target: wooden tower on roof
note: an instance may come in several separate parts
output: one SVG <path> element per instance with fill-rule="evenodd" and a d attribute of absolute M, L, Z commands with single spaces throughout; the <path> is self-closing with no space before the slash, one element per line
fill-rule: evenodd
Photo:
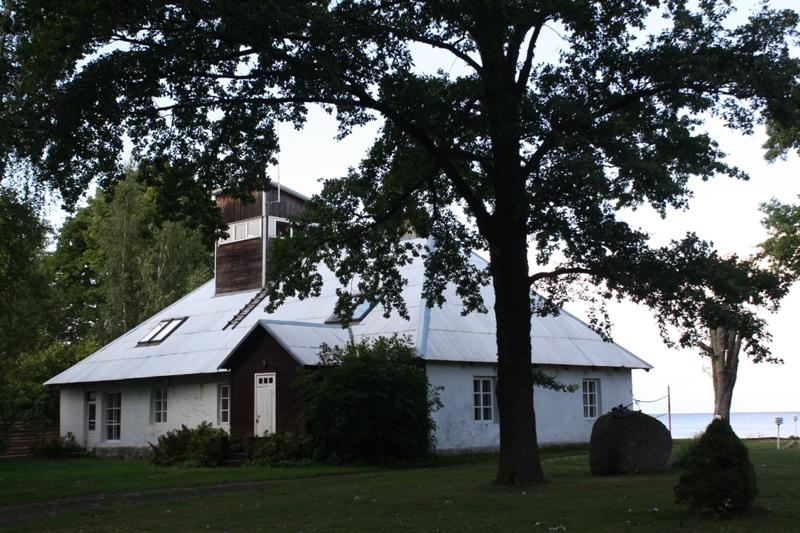
<path fill-rule="evenodd" d="M 220 192 L 215 194 L 216 205 L 220 208 L 223 218 L 228 225 L 229 238 L 218 240 L 215 250 L 215 261 L 216 295 L 263 288 L 268 280 L 269 250 L 272 239 L 291 236 L 291 228 L 288 218 L 301 214 L 308 198 L 301 194 L 281 186 L 273 185 L 269 190 L 251 193 L 253 201 L 246 203 L 234 198 L 229 194 Z"/>

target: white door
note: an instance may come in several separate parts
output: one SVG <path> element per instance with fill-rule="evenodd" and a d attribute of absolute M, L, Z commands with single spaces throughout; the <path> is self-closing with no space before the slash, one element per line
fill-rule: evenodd
<path fill-rule="evenodd" d="M 97 443 L 98 427 L 97 393 L 95 391 L 85 392 L 86 400 L 85 413 L 86 447 L 87 450 L 93 450 Z"/>
<path fill-rule="evenodd" d="M 255 418 L 254 431 L 256 436 L 263 436 L 267 433 L 275 433 L 276 406 L 275 383 L 275 373 L 255 374 Z"/>

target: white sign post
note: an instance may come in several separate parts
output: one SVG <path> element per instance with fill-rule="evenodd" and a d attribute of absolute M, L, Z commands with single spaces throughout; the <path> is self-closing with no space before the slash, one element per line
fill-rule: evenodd
<path fill-rule="evenodd" d="M 783 418 L 781 417 L 775 417 L 775 422 L 777 426 L 777 449 L 780 450 L 780 426 L 783 422 Z"/>

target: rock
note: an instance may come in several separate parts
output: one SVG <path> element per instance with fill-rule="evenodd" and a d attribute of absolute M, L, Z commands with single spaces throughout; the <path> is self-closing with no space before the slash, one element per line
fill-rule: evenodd
<path fill-rule="evenodd" d="M 646 414 L 625 409 L 615 410 L 598 418 L 592 429 L 590 444 L 590 467 L 593 475 L 614 475 L 638 473 L 652 473 L 665 471 L 668 467 L 672 444 L 672 439 L 668 430 L 660 421 Z"/>

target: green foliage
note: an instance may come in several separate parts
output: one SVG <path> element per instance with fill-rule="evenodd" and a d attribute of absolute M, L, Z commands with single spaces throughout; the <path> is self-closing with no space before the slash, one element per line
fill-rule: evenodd
<path fill-rule="evenodd" d="M 44 423 L 57 423 L 59 419 L 59 392 L 57 388 L 44 386 L 44 382 L 85 358 L 101 347 L 92 337 L 76 342 L 51 341 L 48 335 L 42 332 L 36 344 L 9 363 L 6 381 L 0 388 L 0 396 L 8 400 L 9 411 L 11 420 L 34 419 Z"/>
<path fill-rule="evenodd" d="M 67 435 L 54 438 L 39 443 L 32 448 L 32 453 L 34 457 L 48 459 L 63 459 L 69 457 L 70 453 L 82 451 L 80 447 L 77 443 L 73 434 L 69 431 Z"/>
<path fill-rule="evenodd" d="M 270 467 L 281 466 L 304 466 L 312 463 L 307 448 L 305 438 L 301 435 L 297 435 L 291 432 L 273 433 L 253 441 L 247 463 L 250 466 L 266 466 Z"/>
<path fill-rule="evenodd" d="M 11 189 L 0 185 L 0 375 L 3 365 L 31 344 L 47 315 L 44 304 L 47 294 L 47 277 L 42 260 L 49 230 L 48 226 L 41 220 L 33 207 Z"/>
<path fill-rule="evenodd" d="M 683 439 L 680 443 L 677 452 L 674 452 L 673 466 L 682 469 L 686 469 L 689 461 L 689 458 L 696 453 L 695 450 L 703 433 L 695 434 L 691 439 Z"/>
<path fill-rule="evenodd" d="M 760 244 L 763 254 L 775 268 L 786 269 L 790 270 L 795 277 L 800 276 L 800 206 L 780 203 L 775 199 L 760 205 L 761 210 L 766 216 L 761 222 L 770 234 L 769 238 Z"/>
<path fill-rule="evenodd" d="M 33 205 L 15 191 L 0 184 L 0 450 L 6 448 L 6 435 L 11 426 L 34 402 L 25 405 L 21 400 L 15 377 L 16 368 L 23 353 L 36 349 L 40 338 L 40 331 L 47 326 L 49 319 L 47 301 L 49 290 L 46 270 L 43 259 L 49 228 L 39 217 Z"/>
<path fill-rule="evenodd" d="M 126 178 L 106 190 L 101 189 L 88 205 L 66 221 L 59 235 L 58 245 L 50 261 L 55 276 L 54 299 L 61 313 L 60 328 L 68 338 L 82 338 L 89 334 L 96 335 L 101 343 L 110 341 L 176 300 L 209 279 L 212 256 L 204 245 L 201 229 L 190 229 L 180 218 L 189 216 L 178 202 L 170 216 L 159 211 L 169 209 L 160 190 L 162 184 L 148 188 L 133 170 L 129 170 Z M 162 198 L 158 204 L 154 198 Z"/>
<path fill-rule="evenodd" d="M 209 467 L 219 465 L 219 438 L 228 435 L 222 428 L 214 428 L 209 422 L 203 422 L 197 428 L 191 429 L 184 425 L 179 429 L 172 430 L 165 434 L 158 437 L 157 445 L 150 443 L 151 449 L 150 461 L 155 465 L 160 466 Z"/>
<path fill-rule="evenodd" d="M 716 419 L 711 423 L 683 462 L 686 472 L 681 475 L 675 490 L 676 502 L 686 504 L 695 509 L 711 512 L 718 515 L 744 510 L 752 503 L 758 492 L 754 467 L 749 458 L 749 452 L 747 448 L 731 429 L 729 423 L 723 419 Z"/>
<path fill-rule="evenodd" d="M 580 389 L 580 385 L 576 383 L 570 384 L 564 384 L 555 379 L 555 376 L 548 374 L 541 370 L 533 368 L 532 372 L 534 385 L 543 388 L 556 391 L 574 393 Z"/>
<path fill-rule="evenodd" d="M 304 370 L 294 385 L 300 401 L 300 419 L 308 448 L 314 459 L 331 462 L 353 462 L 379 464 L 416 460 L 427 457 L 433 449 L 435 424 L 431 417 L 431 411 L 440 405 L 437 391 L 430 386 L 420 360 L 407 343 L 396 336 L 347 345 L 343 348 L 322 345 L 320 355 L 320 363 L 316 368 Z"/>

